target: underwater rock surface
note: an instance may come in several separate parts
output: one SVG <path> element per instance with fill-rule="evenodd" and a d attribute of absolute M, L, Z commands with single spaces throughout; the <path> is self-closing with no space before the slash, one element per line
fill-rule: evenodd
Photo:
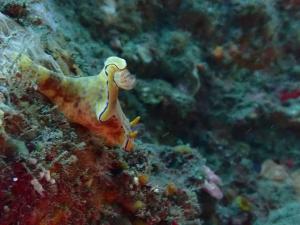
<path fill-rule="evenodd" d="M 0 0 L 0 225 L 12 225 L 16 224 L 33 225 L 96 224 L 109 225 L 228 225 L 295 224 L 299 223 L 300 175 L 299 139 L 300 121 L 300 54 L 300 2 L 295 0 L 212 0 L 156 0 L 152 1 L 136 0 L 121 1 L 115 0 L 42 0 Z M 41 91 L 35 77 L 45 74 L 63 74 L 68 79 L 88 78 L 98 74 L 104 66 L 105 75 L 111 74 L 111 83 L 116 85 L 113 96 L 105 93 L 113 86 L 101 87 L 101 110 L 113 99 L 114 108 L 107 113 L 107 129 L 98 136 L 63 113 L 58 104 L 63 101 L 69 104 L 70 96 L 59 98 L 62 93 L 66 93 L 65 86 L 49 85 L 50 90 L 46 96 Z M 135 148 L 130 152 L 124 152 L 118 144 L 123 143 L 124 129 L 126 137 L 135 140 Z M 117 63 L 109 63 L 111 71 L 106 70 L 105 60 L 111 56 L 119 56 L 128 63 L 124 68 Z M 134 81 L 130 79 L 125 67 L 136 75 L 137 82 L 133 90 L 124 93 L 121 89 L 132 89 Z M 108 137 L 122 137 L 108 145 L 104 138 Z M 83 111 L 79 121 L 85 121 L 88 113 Z M 90 101 L 83 104 L 88 108 L 96 107 Z M 56 102 L 49 101 L 49 95 L 58 97 Z M 87 83 L 81 83 L 78 87 L 89 87 Z M 33 63 L 26 63 L 25 56 Z M 130 124 L 127 118 L 134 119 Z"/>

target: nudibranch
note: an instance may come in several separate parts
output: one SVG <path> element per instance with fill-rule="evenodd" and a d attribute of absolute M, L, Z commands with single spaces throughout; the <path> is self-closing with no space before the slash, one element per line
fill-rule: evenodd
<path fill-rule="evenodd" d="M 106 59 L 103 70 L 96 76 L 73 77 L 67 76 L 63 74 L 55 72 L 35 63 L 26 55 L 19 56 L 19 67 L 21 73 L 25 73 L 32 76 L 36 82 L 38 91 L 49 98 L 63 113 L 71 122 L 77 123 L 87 128 L 93 133 L 103 138 L 106 145 L 111 146 L 121 146 L 128 151 L 132 150 L 134 145 L 134 140 L 137 135 L 137 131 L 132 131 L 132 127 L 136 125 L 139 121 L 140 117 L 136 117 L 131 123 L 127 118 L 123 112 L 118 98 L 119 88 L 129 90 L 133 88 L 135 83 L 135 77 L 128 72 L 127 68 L 127 64 L 124 59 L 117 57 L 110 57 Z"/>

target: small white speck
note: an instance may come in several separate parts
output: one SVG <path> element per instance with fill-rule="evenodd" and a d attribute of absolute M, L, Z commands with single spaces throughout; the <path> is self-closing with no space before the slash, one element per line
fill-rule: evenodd
<path fill-rule="evenodd" d="M 3 208 L 4 211 L 6 212 L 10 211 L 10 209 L 6 204 Z"/>
<path fill-rule="evenodd" d="M 18 179 L 19 178 L 15 177 L 13 179 L 14 182 L 18 181 Z"/>
<path fill-rule="evenodd" d="M 139 184 L 139 180 L 138 177 L 134 177 L 133 181 L 135 185 L 138 185 Z"/>
<path fill-rule="evenodd" d="M 29 163 L 33 165 L 37 164 L 37 159 L 33 158 L 29 158 L 28 161 Z"/>
<path fill-rule="evenodd" d="M 57 183 L 56 182 L 54 179 L 50 179 L 50 183 L 53 184 Z"/>
<path fill-rule="evenodd" d="M 158 188 L 154 188 L 153 191 L 155 193 L 159 193 L 160 192 Z"/>

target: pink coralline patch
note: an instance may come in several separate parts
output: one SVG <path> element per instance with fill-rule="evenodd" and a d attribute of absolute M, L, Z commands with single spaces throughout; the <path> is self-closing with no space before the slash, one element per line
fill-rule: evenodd
<path fill-rule="evenodd" d="M 287 168 L 292 169 L 295 165 L 295 163 L 293 159 L 287 159 L 282 162 Z"/>
<path fill-rule="evenodd" d="M 171 225 L 179 225 L 176 221 L 172 221 Z"/>
<path fill-rule="evenodd" d="M 220 186 L 217 186 L 222 184 L 222 182 L 221 178 L 212 171 L 209 167 L 205 166 L 203 166 L 204 173 L 206 178 L 203 185 L 203 189 L 213 197 L 219 200 L 223 198 L 223 193 L 219 187 Z"/>
<path fill-rule="evenodd" d="M 285 102 L 291 99 L 295 99 L 300 97 L 300 89 L 295 89 L 297 90 L 289 91 L 284 91 L 280 92 L 279 97 L 279 98 L 281 102 Z"/>
<path fill-rule="evenodd" d="M 219 185 L 222 183 L 221 178 L 212 171 L 209 167 L 205 166 L 203 166 L 204 172 L 208 181 Z"/>
<path fill-rule="evenodd" d="M 203 189 L 213 197 L 219 200 L 223 198 L 223 194 L 220 188 L 214 183 L 210 182 L 206 180 L 205 181 L 203 187 Z"/>

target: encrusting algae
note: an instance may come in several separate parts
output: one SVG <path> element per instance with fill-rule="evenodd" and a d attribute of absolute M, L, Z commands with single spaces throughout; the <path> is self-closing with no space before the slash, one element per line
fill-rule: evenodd
<path fill-rule="evenodd" d="M 128 72 L 127 68 L 127 64 L 124 59 L 117 57 L 110 57 L 106 59 L 103 70 L 98 75 L 81 77 L 68 77 L 63 74 L 55 72 L 35 63 L 26 55 L 19 56 L 19 68 L 22 73 L 30 74 L 36 82 L 39 91 L 50 99 L 64 114 L 70 121 L 84 126 L 97 135 L 103 138 L 106 145 L 111 146 L 116 146 L 121 145 L 124 150 L 129 151 L 133 149 L 134 141 L 137 135 L 137 131 L 133 131 L 130 129 L 139 122 L 140 117 L 135 118 L 131 123 L 123 112 L 118 97 L 119 88 L 129 90 L 133 88 L 135 84 L 135 77 Z"/>

